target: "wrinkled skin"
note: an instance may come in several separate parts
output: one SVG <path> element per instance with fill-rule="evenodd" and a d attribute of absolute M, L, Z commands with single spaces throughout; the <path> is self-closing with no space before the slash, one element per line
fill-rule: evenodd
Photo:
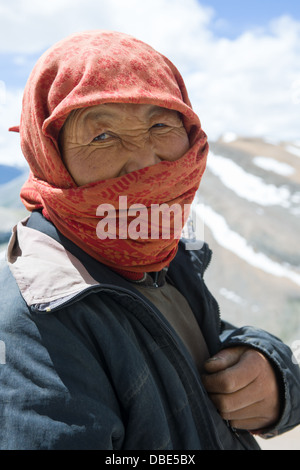
<path fill-rule="evenodd" d="M 179 114 L 175 111 L 151 105 L 109 103 L 73 111 L 67 120 L 61 133 L 60 142 L 64 162 L 69 172 L 73 177 L 74 181 L 80 186 L 96 181 L 117 177 L 155 164 L 161 161 L 170 161 L 177 160 L 189 150 L 189 140 Z"/>
<path fill-rule="evenodd" d="M 271 426 L 279 420 L 280 406 L 279 389 L 274 369 L 264 355 L 254 349 L 247 347 L 233 347 L 221 351 L 215 356 L 205 363 L 205 373 L 202 377 L 203 383 L 212 400 L 223 419 L 230 421 L 231 426 L 238 429 L 255 430 L 266 428 Z"/>
<path fill-rule="evenodd" d="M 159 162 L 177 160 L 189 150 L 189 140 L 179 114 L 175 111 L 150 105 L 122 104 L 110 103 L 77 110 L 71 113 L 62 130 L 60 137 L 60 143 L 63 161 L 77 185 L 81 186 L 96 181 L 117 177 Z M 209 395 L 222 417 L 230 422 L 233 427 L 242 429 L 253 430 L 269 427 L 278 420 L 280 411 L 279 388 L 272 364 L 259 352 L 249 347 L 236 347 L 223 350 L 205 363 L 205 374 L 201 377 Z"/>

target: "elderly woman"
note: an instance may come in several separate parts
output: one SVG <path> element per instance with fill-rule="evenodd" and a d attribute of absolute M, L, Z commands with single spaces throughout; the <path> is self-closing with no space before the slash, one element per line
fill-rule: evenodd
<path fill-rule="evenodd" d="M 1 412 L 0 449 L 94 449 L 125 450 L 254 449 L 258 448 L 252 433 L 282 433 L 300 422 L 299 369 L 292 361 L 290 350 L 276 338 L 263 331 L 248 327 L 236 329 L 220 321 L 218 306 L 204 284 L 203 275 L 212 254 L 206 244 L 199 250 L 188 250 L 184 240 L 179 241 L 175 227 L 176 215 L 170 216 L 169 236 L 162 236 L 163 216 L 156 225 L 158 236 L 152 235 L 151 207 L 176 207 L 183 224 L 186 220 L 186 211 L 194 197 L 204 171 L 208 149 L 206 136 L 191 106 L 182 77 L 170 61 L 147 45 L 125 34 L 102 31 L 92 31 L 71 36 L 55 45 L 41 57 L 30 76 L 24 94 L 20 131 L 22 149 L 30 167 L 30 177 L 22 189 L 20 198 L 32 215 L 15 228 L 7 251 L 7 265 L 1 272 L 0 336 L 6 347 L 6 364 L 0 367 L 0 392 Z M 136 236 L 130 236 L 129 227 L 133 222 Z M 145 214 L 141 220 L 134 208 Z"/>

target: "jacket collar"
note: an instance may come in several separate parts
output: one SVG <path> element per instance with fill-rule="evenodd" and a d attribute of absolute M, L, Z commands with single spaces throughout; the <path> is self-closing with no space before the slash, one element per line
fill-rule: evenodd
<path fill-rule="evenodd" d="M 82 293 L 88 293 L 91 289 L 110 288 L 120 291 L 132 291 L 137 293 L 132 282 L 125 279 L 90 256 L 61 234 L 51 222 L 44 218 L 41 212 L 35 210 L 30 217 L 20 222 L 13 230 L 7 253 L 7 260 L 12 273 L 28 306 L 38 311 L 50 311 L 55 307 L 64 304 L 69 300 Z M 199 284 L 196 276 L 202 277 L 211 257 L 211 251 L 205 242 L 200 250 L 186 249 L 186 241 L 180 240 L 178 252 L 168 269 L 168 278 L 183 295 L 190 300 L 191 307 L 196 314 L 199 309 Z M 191 273 L 194 273 L 192 282 Z"/>
<path fill-rule="evenodd" d="M 99 284 L 89 273 L 80 261 L 61 244 L 49 236 L 35 229 L 28 227 L 27 224 L 29 219 L 27 218 L 20 222 L 14 227 L 7 251 L 7 261 L 10 269 L 28 306 L 40 304 L 49 304 L 60 299 L 71 297 L 86 289 Z"/>
<path fill-rule="evenodd" d="M 18 223 L 14 228 L 7 250 L 7 261 L 10 269 L 17 283 L 21 293 L 28 306 L 39 312 L 48 312 L 62 305 L 80 295 L 85 295 L 93 289 L 112 288 L 122 291 L 135 291 L 133 282 L 127 280 L 90 256 L 61 234 L 52 223 L 45 219 L 40 212 L 33 212 L 31 216 Z M 163 283 L 165 272 L 159 274 L 158 279 L 159 284 Z"/>

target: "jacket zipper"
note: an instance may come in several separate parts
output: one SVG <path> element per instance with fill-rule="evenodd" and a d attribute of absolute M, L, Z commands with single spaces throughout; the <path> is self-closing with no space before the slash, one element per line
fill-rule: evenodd
<path fill-rule="evenodd" d="M 208 268 L 211 262 L 213 254 L 213 251 L 209 248 L 206 249 L 207 253 L 204 266 L 203 272 L 203 276 L 204 274 Z M 216 302 L 218 322 L 218 328 L 220 334 L 221 332 L 221 323 L 222 325 L 221 318 L 221 312 L 219 304 L 215 297 L 214 298 L 215 302 Z"/>
<path fill-rule="evenodd" d="M 114 292 L 124 293 L 134 298 L 144 306 L 147 310 L 151 312 L 164 330 L 167 335 L 170 342 L 176 350 L 180 352 L 181 358 L 182 356 L 187 364 L 188 371 L 191 367 L 181 350 L 177 340 L 174 336 L 170 328 L 157 314 L 157 313 L 148 302 L 143 299 L 133 292 L 123 287 L 102 284 L 98 286 L 90 286 L 84 290 L 65 301 L 63 300 L 59 303 L 55 302 L 55 306 L 52 308 L 48 306 L 42 309 L 37 306 L 32 306 L 31 309 L 37 313 L 42 313 L 47 314 L 55 311 L 63 307 L 69 306 L 85 297 L 90 293 L 107 292 L 116 291 Z M 224 449 L 218 435 L 217 431 L 214 432 L 214 437 L 220 449 Z M 196 374 L 192 373 L 194 380 L 197 380 L 199 387 L 203 389 L 201 382 L 196 378 Z M 158 274 L 154 279 L 154 286 L 158 287 Z M 212 430 L 216 428 L 212 420 L 211 419 Z M 209 419 L 208 415 L 206 419 Z"/>
<path fill-rule="evenodd" d="M 44 304 L 43 308 L 37 304 L 31 306 L 32 312 L 46 314 L 54 312 L 63 307 L 66 307 L 82 299 L 91 293 L 105 292 L 109 292 L 113 291 L 126 294 L 134 298 L 145 306 L 156 318 L 159 323 L 165 331 L 169 339 L 176 349 L 180 352 L 182 357 L 187 361 L 180 349 L 180 347 L 169 326 L 159 318 L 156 312 L 149 303 L 130 290 L 115 285 L 107 284 L 101 284 L 94 286 L 90 286 L 71 297 L 69 296 L 52 302 L 48 304 Z M 204 266 L 203 275 L 211 263 L 213 251 L 209 249 L 207 252 L 206 262 Z M 235 428 L 232 428 L 228 421 L 227 425 L 244 447 L 246 448 L 241 440 L 239 435 Z M 219 304 L 215 298 L 219 323 L 219 333 L 221 330 L 221 317 Z M 154 274 L 153 287 L 159 287 L 158 281 L 159 271 Z M 217 433 L 215 431 L 215 437 L 218 443 L 220 449 L 224 449 Z M 215 427 L 214 422 L 211 422 L 214 430 Z M 200 387 L 203 387 L 199 380 L 198 382 Z M 190 368 L 189 363 L 187 368 Z"/>
<path fill-rule="evenodd" d="M 236 437 L 241 443 L 247 451 L 247 448 L 243 442 L 240 437 L 240 435 L 237 431 L 237 429 L 231 426 L 230 422 L 226 419 L 226 424 L 229 429 L 234 433 Z M 203 274 L 205 273 L 205 272 L 208 268 L 211 262 L 213 253 L 210 247 L 207 251 L 207 256 L 206 263 L 204 267 Z M 216 303 L 217 309 L 218 319 L 219 325 L 218 323 L 219 329 L 219 333 L 221 333 L 221 313 L 219 304 L 215 298 L 214 298 Z"/>
<path fill-rule="evenodd" d="M 159 287 L 158 282 L 159 272 L 155 272 L 154 280 L 153 285 L 153 287 Z"/>

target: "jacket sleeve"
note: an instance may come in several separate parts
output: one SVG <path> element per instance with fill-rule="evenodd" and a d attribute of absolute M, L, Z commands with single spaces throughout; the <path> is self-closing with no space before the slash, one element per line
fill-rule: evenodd
<path fill-rule="evenodd" d="M 51 358 L 41 343 L 33 340 L 33 336 L 20 338 L 16 335 L 10 338 L 5 335 L 6 355 L 6 363 L 0 366 L 0 450 L 116 450 L 121 444 L 124 431 L 114 393 L 103 368 L 91 366 L 92 359 L 83 349 L 71 351 L 75 345 L 67 336 L 63 340 L 65 344 L 69 342 L 69 357 L 66 352 L 60 361 L 65 361 L 65 367 L 60 367 L 59 373 L 55 363 L 56 359 Z M 92 372 L 93 384 L 88 376 Z M 63 339 L 58 337 L 58 341 Z"/>
<path fill-rule="evenodd" d="M 90 345 L 78 339 L 76 333 L 65 327 L 56 315 L 32 315 L 18 292 L 13 292 L 12 283 L 8 283 L 8 275 L 1 285 L 12 295 L 0 297 L 0 334 L 1 344 L 6 346 L 2 350 L 2 360 L 0 364 L 0 450 L 78 450 L 83 449 L 108 450 L 121 448 L 124 432 L 119 406 L 115 393 L 100 358 L 95 353 Z"/>
<path fill-rule="evenodd" d="M 258 350 L 268 358 L 274 366 L 282 386 L 282 412 L 279 422 L 273 427 L 260 434 L 261 437 L 268 438 L 278 435 L 290 430 L 300 424 L 300 367 L 296 362 L 290 348 L 279 339 L 266 331 L 248 326 L 236 329 L 228 323 L 222 322 L 222 327 L 221 339 L 223 348 L 241 345 L 247 345 Z"/>

